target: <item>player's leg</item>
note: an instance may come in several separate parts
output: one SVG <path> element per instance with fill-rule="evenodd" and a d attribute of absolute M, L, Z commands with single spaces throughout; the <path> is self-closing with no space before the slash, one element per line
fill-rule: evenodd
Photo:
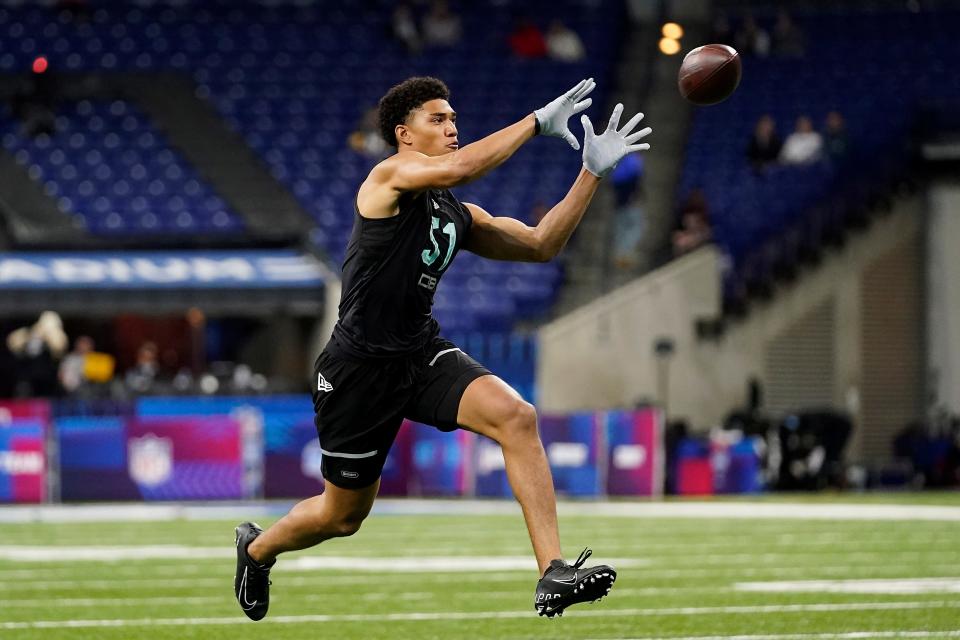
<path fill-rule="evenodd" d="M 406 417 L 447 430 L 465 428 L 490 438 L 499 443 L 503 451 L 508 479 L 522 509 L 541 575 L 535 594 L 535 609 L 543 616 L 561 615 L 566 606 L 602 598 L 613 584 L 617 573 L 608 566 L 582 567 L 590 553 L 587 549 L 572 566 L 562 560 L 557 521 L 556 504 L 551 472 L 539 434 L 535 409 L 507 384 L 447 340 L 436 338 L 427 350 L 418 375 L 417 392 L 406 409 Z"/>
<path fill-rule="evenodd" d="M 370 363 L 343 358 L 325 350 L 318 359 L 314 375 L 318 385 L 313 394 L 319 442 L 323 455 L 321 469 L 327 487 L 323 494 L 300 502 L 285 516 L 264 532 L 256 523 L 246 522 L 236 528 L 237 571 L 235 575 L 235 593 L 240 606 L 248 617 L 257 621 L 266 615 L 269 605 L 270 570 L 279 553 L 307 548 L 331 538 L 353 535 L 371 510 L 379 488 L 379 479 L 386 458 L 402 421 L 401 410 L 406 405 L 412 386 L 401 381 L 413 378 L 405 372 L 412 366 L 402 360 L 389 363 Z"/>
<path fill-rule="evenodd" d="M 503 449 L 508 477 L 515 495 L 522 508 L 541 574 L 546 570 L 552 560 L 561 557 L 552 476 L 538 432 L 536 412 L 533 406 L 523 400 L 516 391 L 451 342 L 438 337 L 429 346 L 418 375 L 418 390 L 407 409 L 406 417 L 447 430 L 465 428 L 489 437 L 499 443 Z"/>
<path fill-rule="evenodd" d="M 253 560 L 261 564 L 270 565 L 280 553 L 308 548 L 332 538 L 352 535 L 358 531 L 364 519 L 368 516 L 375 500 L 380 483 L 378 478 L 371 486 L 358 489 L 347 489 L 328 483 L 322 494 L 299 502 L 289 513 L 271 526 L 248 545 L 248 553 Z"/>
<path fill-rule="evenodd" d="M 536 410 L 505 382 L 494 375 L 485 375 L 472 381 L 462 395 L 458 409 L 457 422 L 465 428 L 493 439 L 501 446 L 511 487 L 522 509 L 541 575 L 546 571 L 552 559 L 562 558 L 559 538 L 554 487 L 549 465 L 538 431 Z"/>
<path fill-rule="evenodd" d="M 270 571 L 279 553 L 307 548 L 330 538 L 351 535 L 356 532 L 372 507 L 379 485 L 378 480 L 367 487 L 356 489 L 346 489 L 328 483 L 323 494 L 300 502 L 284 517 L 265 531 L 253 522 L 242 523 L 236 529 L 237 568 L 235 575 L 235 595 L 244 613 L 253 620 L 260 620 L 267 614 L 269 603 Z"/>
<path fill-rule="evenodd" d="M 557 523 L 555 495 L 548 461 L 538 434 L 536 410 L 521 398 L 519 394 L 496 376 L 486 375 L 473 380 L 461 395 L 457 421 L 464 427 L 495 440 L 501 445 L 511 486 L 521 506 L 541 573 L 537 586 L 534 605 L 540 616 L 562 615 L 566 607 L 579 603 L 599 600 L 609 592 L 616 578 L 616 570 L 606 565 L 583 567 L 592 552 L 587 548 L 572 566 L 562 560 Z"/>

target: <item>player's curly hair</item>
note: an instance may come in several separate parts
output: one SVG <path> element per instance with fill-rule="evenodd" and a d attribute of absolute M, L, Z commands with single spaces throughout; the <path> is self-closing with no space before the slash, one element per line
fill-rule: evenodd
<path fill-rule="evenodd" d="M 395 132 L 396 126 L 405 123 L 410 112 L 418 108 L 426 102 L 436 99 L 448 100 L 450 95 L 449 89 L 442 80 L 432 77 L 411 77 L 391 88 L 379 101 L 379 124 L 382 137 L 390 146 L 399 147 Z"/>

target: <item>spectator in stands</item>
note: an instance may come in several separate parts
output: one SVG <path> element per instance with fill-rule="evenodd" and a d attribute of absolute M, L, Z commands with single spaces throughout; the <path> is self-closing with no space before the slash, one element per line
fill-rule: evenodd
<path fill-rule="evenodd" d="M 98 394 L 106 394 L 109 390 L 105 385 L 112 380 L 115 366 L 114 356 L 94 351 L 94 340 L 88 336 L 80 336 L 74 342 L 74 348 L 61 362 L 59 370 L 59 378 L 61 386 L 68 394 L 88 397 Z"/>
<path fill-rule="evenodd" d="M 427 47 L 442 48 L 448 48 L 456 46 L 460 41 L 462 34 L 461 20 L 459 16 L 451 12 L 446 0 L 434 0 L 429 13 L 423 19 L 423 34 L 424 42 Z"/>
<path fill-rule="evenodd" d="M 415 55 L 419 53 L 422 47 L 422 40 L 410 5 L 403 1 L 397 5 L 393 12 L 391 25 L 392 35 L 398 42 L 402 44 L 408 53 Z"/>
<path fill-rule="evenodd" d="M 824 141 L 824 147 L 827 159 L 833 162 L 839 162 L 848 152 L 849 145 L 844 117 L 838 111 L 832 111 L 827 114 Z"/>
<path fill-rule="evenodd" d="M 368 109 L 364 114 L 357 127 L 348 138 L 348 144 L 353 151 L 371 160 L 378 161 L 385 157 L 389 149 L 379 132 L 378 108 L 375 106 Z"/>
<path fill-rule="evenodd" d="M 736 46 L 736 40 L 735 35 L 730 25 L 729 19 L 725 13 L 719 12 L 715 18 L 712 27 L 710 42 L 720 44 L 724 44 L 730 46 Z"/>
<path fill-rule="evenodd" d="M 638 246 L 643 235 L 645 218 L 643 192 L 643 162 L 640 154 L 635 153 L 625 156 L 610 175 L 611 182 L 614 189 L 616 206 L 614 218 L 614 241 L 613 245 L 614 263 L 619 269 L 628 270 L 636 266 Z"/>
<path fill-rule="evenodd" d="M 774 28 L 773 37 L 773 50 L 776 55 L 787 57 L 802 57 L 805 52 L 805 41 L 803 33 L 792 20 L 789 14 L 785 9 L 781 9 L 778 14 L 777 21 Z"/>
<path fill-rule="evenodd" d="M 7 345 L 10 351 L 16 358 L 18 379 L 15 385 L 15 395 L 22 397 L 55 395 L 59 391 L 56 362 L 64 355 L 68 345 L 68 339 L 63 330 L 62 322 L 58 314 L 52 311 L 44 311 L 35 324 L 29 327 L 23 327 L 10 333 L 7 338 Z"/>
<path fill-rule="evenodd" d="M 548 30 L 546 41 L 548 54 L 552 59 L 564 62 L 577 62 L 583 59 L 585 55 L 585 50 L 582 41 L 576 32 L 566 26 L 559 20 L 553 20 Z"/>
<path fill-rule="evenodd" d="M 125 377 L 126 386 L 132 391 L 140 393 L 148 392 L 154 385 L 159 374 L 158 355 L 157 345 L 152 342 L 145 342 L 138 348 L 135 366 L 128 370 Z"/>
<path fill-rule="evenodd" d="M 770 115 L 765 114 L 757 122 L 747 150 L 747 156 L 755 171 L 761 172 L 769 166 L 777 162 L 782 148 L 782 143 L 776 132 L 774 120 Z"/>
<path fill-rule="evenodd" d="M 823 151 L 823 136 L 814 130 L 811 119 L 806 116 L 800 116 L 796 122 L 795 131 L 788 136 L 783 145 L 780 155 L 781 163 L 792 165 L 801 165 L 810 164 L 820 159 Z"/>
<path fill-rule="evenodd" d="M 698 188 L 690 194 L 680 210 L 678 218 L 679 222 L 678 227 L 672 234 L 673 256 L 678 256 L 688 253 L 712 240 L 712 230 L 709 222 L 707 201 L 703 190 Z"/>
<path fill-rule="evenodd" d="M 87 381 L 85 370 L 87 355 L 94 351 L 94 341 L 88 336 L 84 335 L 75 338 L 73 350 L 61 361 L 59 369 L 59 379 L 62 386 L 69 395 L 75 392 Z"/>
<path fill-rule="evenodd" d="M 547 46 L 542 32 L 532 21 L 525 17 L 520 17 L 509 37 L 509 45 L 514 55 L 521 58 L 541 58 L 547 55 Z"/>
<path fill-rule="evenodd" d="M 770 37 L 766 30 L 760 27 L 751 13 L 746 13 L 740 29 L 736 34 L 735 40 L 737 49 L 741 55 L 755 55 L 759 57 L 766 57 L 770 51 Z"/>
<path fill-rule="evenodd" d="M 642 157 L 637 153 L 626 155 L 616 167 L 610 175 L 611 183 L 614 189 L 616 207 L 626 206 L 640 191 L 642 187 L 643 165 Z"/>

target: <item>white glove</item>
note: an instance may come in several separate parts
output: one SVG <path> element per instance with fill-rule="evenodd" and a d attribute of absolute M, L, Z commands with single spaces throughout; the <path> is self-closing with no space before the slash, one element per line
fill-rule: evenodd
<path fill-rule="evenodd" d="M 566 93 L 534 112 L 537 121 L 539 125 L 539 134 L 544 135 L 563 138 L 576 150 L 580 150 L 580 144 L 568 127 L 567 121 L 572 115 L 582 112 L 592 104 L 592 99 L 581 100 L 595 89 L 596 84 L 592 77 L 582 81 Z"/>
<path fill-rule="evenodd" d="M 624 156 L 633 152 L 650 149 L 650 144 L 633 144 L 653 131 L 649 126 L 636 133 L 630 133 L 643 118 L 643 113 L 637 113 L 619 132 L 617 129 L 623 108 L 623 104 L 617 104 L 613 111 L 606 130 L 599 136 L 595 135 L 592 123 L 586 115 L 580 116 L 585 134 L 583 156 L 583 164 L 590 173 L 601 178 L 610 173 Z"/>

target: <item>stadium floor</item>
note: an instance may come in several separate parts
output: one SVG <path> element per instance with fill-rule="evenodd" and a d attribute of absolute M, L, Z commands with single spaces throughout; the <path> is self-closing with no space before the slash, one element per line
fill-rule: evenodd
<path fill-rule="evenodd" d="M 236 638 L 238 632 L 268 638 L 406 639 L 453 638 L 673 638 L 773 640 L 960 637 L 960 493 L 646 503 L 564 503 L 560 522 L 567 555 L 573 557 L 586 545 L 595 549 L 593 561 L 613 563 L 621 571 L 615 589 L 602 603 L 572 607 L 562 619 L 538 619 L 531 603 L 536 578 L 523 522 L 512 503 L 386 500 L 356 536 L 282 558 L 274 572 L 271 614 L 259 624 L 246 620 L 232 598 L 233 525 L 255 511 L 266 525 L 288 505 L 150 506 L 34 509 L 0 508 L 0 639 Z"/>

